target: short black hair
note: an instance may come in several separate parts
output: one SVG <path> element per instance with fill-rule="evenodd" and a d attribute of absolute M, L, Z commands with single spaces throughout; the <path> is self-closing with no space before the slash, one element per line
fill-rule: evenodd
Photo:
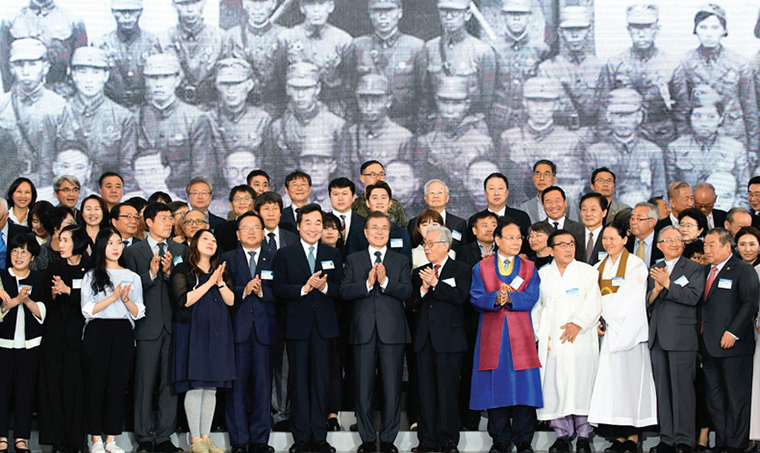
<path fill-rule="evenodd" d="M 369 185 L 365 189 L 365 196 L 367 200 L 368 200 L 373 190 L 381 189 L 386 191 L 388 195 L 389 199 L 392 199 L 392 191 L 389 185 L 383 181 L 379 181 L 374 184 Z"/>
<path fill-rule="evenodd" d="M 470 221 L 472 227 L 476 226 L 478 221 L 488 218 L 492 218 L 498 222 L 499 216 L 491 211 L 485 210 L 477 213 L 470 217 Z"/>
<path fill-rule="evenodd" d="M 65 206 L 57 206 L 47 211 L 41 220 L 44 228 L 48 233 L 52 235 L 55 229 L 60 227 L 67 215 L 71 215 L 74 219 L 74 212 L 69 208 Z"/>
<path fill-rule="evenodd" d="M 551 186 L 543 190 L 541 196 L 541 200 L 543 204 L 545 197 L 547 193 L 554 191 L 559 191 L 564 201 L 565 199 L 566 201 L 566 195 L 564 191 L 561 187 L 557 186 Z"/>
<path fill-rule="evenodd" d="M 121 180 L 122 186 L 124 183 L 124 181 L 122 176 L 115 172 L 111 171 L 105 171 L 99 178 L 98 183 L 98 187 L 102 187 L 104 180 L 109 177 L 117 177 Z"/>
<path fill-rule="evenodd" d="M 585 200 L 591 199 L 595 199 L 598 201 L 602 211 L 608 210 L 608 200 L 604 196 L 597 192 L 591 192 L 584 194 L 581 198 L 579 204 L 579 208 Z"/>
<path fill-rule="evenodd" d="M 251 196 L 254 201 L 256 198 L 256 192 L 248 185 L 240 185 L 233 187 L 230 191 L 229 197 L 229 201 L 232 202 L 236 193 L 240 192 L 244 192 Z"/>
<path fill-rule="evenodd" d="M 390 216 L 380 211 L 371 211 L 367 216 L 365 220 L 364 227 L 365 231 L 368 227 L 368 224 L 370 219 L 381 219 L 379 218 L 386 219 L 388 222 L 389 226 L 393 224 L 392 223 Z"/>
<path fill-rule="evenodd" d="M 146 206 L 148 202 L 143 198 L 138 196 L 134 196 L 124 202 L 123 204 L 131 206 L 135 208 L 138 212 L 138 213 Z"/>
<path fill-rule="evenodd" d="M 617 182 L 616 181 L 616 174 L 607 167 L 600 167 L 592 171 L 591 181 L 592 185 L 596 179 L 598 174 L 604 172 L 610 173 L 612 175 L 613 183 Z"/>
<path fill-rule="evenodd" d="M 84 255 L 88 247 L 93 243 L 86 231 L 86 227 L 75 224 L 73 225 L 69 225 L 63 228 L 59 233 L 59 235 L 64 232 L 70 231 L 73 244 L 73 248 L 72 255 Z"/>
<path fill-rule="evenodd" d="M 300 208 L 300 210 L 297 215 L 297 224 L 300 225 L 304 215 L 309 214 L 313 212 L 318 212 L 321 214 L 323 212 L 319 204 L 314 203 L 310 203 Z"/>
<path fill-rule="evenodd" d="M 539 164 L 540 165 L 546 165 L 550 166 L 552 174 L 556 175 L 557 171 L 557 167 L 556 164 L 549 160 L 545 159 L 541 159 L 536 162 L 535 162 L 533 166 L 532 171 L 535 172 Z"/>
<path fill-rule="evenodd" d="M 18 248 L 21 249 L 27 248 L 25 249 L 31 254 L 33 258 L 38 256 L 41 248 L 39 244 L 36 239 L 36 236 L 32 233 L 26 233 L 17 235 L 11 240 L 7 248 L 8 255 L 10 255 L 11 251 Z"/>
<path fill-rule="evenodd" d="M 18 188 L 22 183 L 26 183 L 30 185 L 31 189 L 31 194 L 32 196 L 30 201 L 29 206 L 33 206 L 36 202 L 37 198 L 37 190 L 34 184 L 30 179 L 23 177 L 19 177 L 13 181 L 9 187 L 7 194 L 8 207 L 11 208 L 14 206 L 13 198 L 13 194 Z"/>
<path fill-rule="evenodd" d="M 349 188 L 353 196 L 356 194 L 356 188 L 354 183 L 349 179 L 345 177 L 334 178 L 329 184 L 328 187 L 328 194 L 331 194 L 332 189 L 337 188 L 339 189 L 344 188 Z"/>
<path fill-rule="evenodd" d="M 496 229 L 494 231 L 494 237 L 498 237 L 501 238 L 502 230 L 506 227 L 511 225 L 515 225 L 519 227 L 516 221 L 510 217 L 506 216 L 499 217 Z"/>
<path fill-rule="evenodd" d="M 146 222 L 149 218 L 152 221 L 154 221 L 157 214 L 161 212 L 172 212 L 170 206 L 164 203 L 155 202 L 151 203 L 148 203 L 143 214 L 143 218 Z"/>
<path fill-rule="evenodd" d="M 507 190 L 509 190 L 509 181 L 507 177 L 503 173 L 497 172 L 496 173 L 492 173 L 484 179 L 483 186 L 485 191 L 488 181 L 493 178 L 497 178 L 502 179 L 505 183 Z"/>
<path fill-rule="evenodd" d="M 167 193 L 160 191 L 158 191 L 151 194 L 147 200 L 148 204 L 155 202 L 161 202 L 167 204 L 171 203 L 173 200 L 171 196 Z"/>
<path fill-rule="evenodd" d="M 185 207 L 189 207 L 188 203 L 180 200 L 176 201 L 173 201 L 167 204 L 171 211 L 173 216 L 180 208 Z"/>
<path fill-rule="evenodd" d="M 286 176 L 285 183 L 285 188 L 288 188 L 290 182 L 297 179 L 305 179 L 310 187 L 312 186 L 312 181 L 310 175 L 302 171 L 297 169 Z"/>
<path fill-rule="evenodd" d="M 749 181 L 747 185 L 747 189 L 748 191 L 750 190 L 750 186 L 754 184 L 760 184 L 760 176 L 753 176 Z"/>
<path fill-rule="evenodd" d="M 255 169 L 250 172 L 247 176 L 246 181 L 249 186 L 251 184 L 251 180 L 255 177 L 262 176 L 266 178 L 268 182 L 272 182 L 270 177 L 264 170 L 260 169 Z"/>
<path fill-rule="evenodd" d="M 264 226 L 263 218 L 258 214 L 252 211 L 248 211 L 240 215 L 236 220 L 236 229 L 239 229 L 240 224 L 242 220 L 249 217 L 253 217 L 258 219 L 259 220 L 262 227 Z"/>
<path fill-rule="evenodd" d="M 277 204 L 279 207 L 281 213 L 283 209 L 283 202 L 282 198 L 278 193 L 269 191 L 257 196 L 254 203 L 254 209 L 257 213 L 264 204 Z"/>
<path fill-rule="evenodd" d="M 114 220 L 119 218 L 122 207 L 129 206 L 134 208 L 138 211 L 138 215 L 140 210 L 132 204 L 131 203 L 123 202 L 124 203 L 119 203 L 112 208 L 109 213 L 110 218 L 112 223 L 113 219 Z"/>
<path fill-rule="evenodd" d="M 555 238 L 559 236 L 568 235 L 572 237 L 574 242 L 575 242 L 575 237 L 570 231 L 563 229 L 557 229 L 559 230 L 552 231 L 549 235 L 547 239 L 547 244 L 548 246 L 553 248 L 555 243 Z M 577 242 L 575 245 L 577 246 Z"/>
<path fill-rule="evenodd" d="M 604 226 L 603 231 L 609 228 L 616 230 L 620 237 L 624 239 L 627 237 L 627 229 L 626 225 L 622 222 L 617 220 L 615 220 Z"/>
<path fill-rule="evenodd" d="M 360 174 L 364 175 L 364 170 L 368 167 L 375 164 L 380 165 L 383 169 L 384 171 L 384 165 L 380 162 L 376 160 L 368 160 L 363 163 L 360 168 Z"/>

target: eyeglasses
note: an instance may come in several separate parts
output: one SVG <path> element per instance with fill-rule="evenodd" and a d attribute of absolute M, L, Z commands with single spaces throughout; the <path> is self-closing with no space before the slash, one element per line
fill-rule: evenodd
<path fill-rule="evenodd" d="M 127 215 L 120 215 L 116 217 L 119 218 L 124 218 L 130 220 L 128 221 L 137 220 L 139 221 L 141 217 L 140 215 L 135 215 L 129 214 Z"/>
<path fill-rule="evenodd" d="M 595 185 L 596 184 L 610 184 L 614 183 L 614 180 L 610 178 L 605 179 L 601 178 L 594 180 Z"/>
<path fill-rule="evenodd" d="M 505 236 L 501 238 L 508 241 L 521 241 L 525 238 L 522 236 Z"/>
<path fill-rule="evenodd" d="M 696 228 L 699 226 L 695 223 L 686 223 L 682 222 L 678 224 L 680 225 L 679 226 L 683 228 L 690 229 Z"/>
<path fill-rule="evenodd" d="M 538 179 L 549 179 L 553 177 L 555 175 L 551 172 L 538 172 L 538 171 L 533 173 L 533 176 Z"/>
<path fill-rule="evenodd" d="M 668 244 L 681 243 L 683 239 L 679 238 L 665 238 L 667 239 L 662 239 L 657 242 L 660 243 L 664 243 Z"/>
<path fill-rule="evenodd" d="M 374 178 L 383 178 L 385 177 L 385 173 L 383 172 L 373 172 L 371 173 L 364 173 L 363 176 L 368 176 Z"/>
<path fill-rule="evenodd" d="M 73 193 L 78 193 L 80 192 L 80 188 L 79 187 L 75 187 L 71 188 L 67 187 L 65 188 L 60 188 L 59 187 L 58 192 L 62 192 L 66 194 Z"/>
<path fill-rule="evenodd" d="M 714 207 L 714 203 L 709 203 L 703 204 L 695 203 L 694 207 L 701 210 L 702 209 L 711 209 Z"/>
<path fill-rule="evenodd" d="M 182 222 L 186 225 L 198 225 L 200 226 L 208 223 L 206 220 L 202 219 L 189 219 Z"/>
<path fill-rule="evenodd" d="M 31 256 L 31 254 L 29 251 L 21 249 L 13 249 L 10 253 L 12 257 L 13 256 L 24 258 Z"/>
<path fill-rule="evenodd" d="M 246 232 L 246 233 L 250 232 L 261 231 L 262 229 L 261 227 L 253 226 L 246 226 L 238 229 L 240 231 Z"/>
<path fill-rule="evenodd" d="M 204 197 L 212 195 L 213 192 L 203 190 L 205 191 L 194 191 L 189 193 L 190 196 L 197 197 Z"/>
<path fill-rule="evenodd" d="M 422 244 L 423 248 L 430 248 L 437 244 L 448 243 L 445 241 L 423 241 Z"/>
<path fill-rule="evenodd" d="M 748 192 L 748 197 L 751 199 L 755 199 L 760 198 L 760 192 Z"/>
<path fill-rule="evenodd" d="M 567 242 L 561 242 L 555 243 L 553 247 L 557 247 L 561 249 L 561 250 L 565 250 L 571 247 L 575 247 L 576 244 L 575 241 L 571 241 Z"/>
<path fill-rule="evenodd" d="M 234 197 L 232 201 L 236 203 L 239 202 L 244 202 L 248 201 L 253 200 L 253 197 L 251 196 L 245 196 L 241 197 Z"/>
<path fill-rule="evenodd" d="M 652 220 L 654 218 L 648 217 L 631 217 L 630 220 L 631 223 L 638 222 L 643 222 L 648 220 Z"/>

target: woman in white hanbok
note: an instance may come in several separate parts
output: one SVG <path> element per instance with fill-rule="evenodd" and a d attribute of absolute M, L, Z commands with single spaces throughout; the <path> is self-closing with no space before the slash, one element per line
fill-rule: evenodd
<path fill-rule="evenodd" d="M 656 394 L 648 345 L 648 322 L 646 310 L 646 295 L 648 272 L 647 267 L 642 260 L 624 250 L 627 241 L 625 225 L 615 220 L 605 227 L 602 233 L 602 244 L 608 256 L 595 266 L 599 272 L 599 284 L 602 296 L 602 321 L 598 329 L 602 340 L 596 377 L 592 394 L 588 420 L 594 426 L 607 425 L 615 440 L 606 451 L 633 453 L 638 452 L 638 435 L 640 428 L 657 424 Z"/>

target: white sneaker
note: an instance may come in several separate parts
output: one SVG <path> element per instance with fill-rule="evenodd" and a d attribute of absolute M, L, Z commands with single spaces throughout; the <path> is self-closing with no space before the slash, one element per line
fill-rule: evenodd
<path fill-rule="evenodd" d="M 102 439 L 100 440 L 92 443 L 90 447 L 90 453 L 106 453 Z"/>
<path fill-rule="evenodd" d="M 125 451 L 116 444 L 115 440 L 113 440 L 105 445 L 105 452 L 110 453 L 125 453 Z"/>

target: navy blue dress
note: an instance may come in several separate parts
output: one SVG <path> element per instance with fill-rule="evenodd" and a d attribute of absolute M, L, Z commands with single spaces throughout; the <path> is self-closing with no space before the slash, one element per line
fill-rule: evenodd
<path fill-rule="evenodd" d="M 197 388 L 230 388 L 236 375 L 232 326 L 228 307 L 224 302 L 218 289 L 215 285 L 191 307 L 185 307 L 187 293 L 208 281 L 211 274 L 201 274 L 199 281 L 189 271 L 189 266 L 185 263 L 180 263 L 172 273 L 171 280 L 174 299 L 177 305 L 174 328 L 174 361 L 172 369 L 172 380 L 178 393 Z"/>

